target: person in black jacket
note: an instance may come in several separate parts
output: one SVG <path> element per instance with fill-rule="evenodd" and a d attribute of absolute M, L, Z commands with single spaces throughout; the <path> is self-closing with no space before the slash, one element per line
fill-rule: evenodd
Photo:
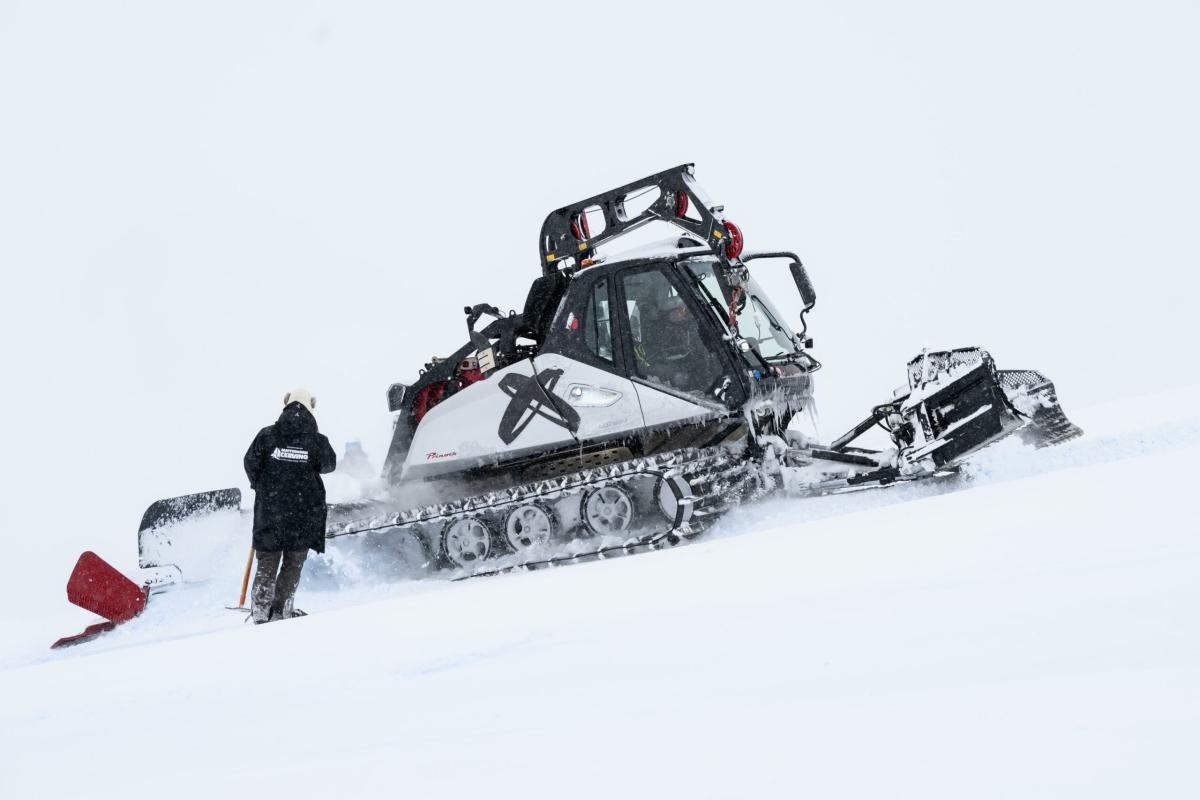
<path fill-rule="evenodd" d="M 315 399 L 308 391 L 298 389 L 284 396 L 284 408 L 275 424 L 263 428 L 252 442 L 244 458 L 244 467 L 255 495 L 253 542 L 258 563 L 252 595 L 252 617 L 255 624 L 302 615 L 294 608 L 293 599 L 308 551 L 324 552 L 326 520 L 326 498 L 322 475 L 336 469 L 336 455 L 327 438 L 319 432 L 314 415 Z"/>

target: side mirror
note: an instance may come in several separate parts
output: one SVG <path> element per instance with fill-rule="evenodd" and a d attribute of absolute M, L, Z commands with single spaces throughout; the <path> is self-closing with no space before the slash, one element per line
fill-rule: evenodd
<path fill-rule="evenodd" d="M 407 384 L 395 383 L 390 386 L 387 392 L 387 396 L 388 408 L 390 412 L 400 411 L 403 405 L 403 401 L 408 388 Z"/>
<path fill-rule="evenodd" d="M 815 290 L 811 282 L 803 265 L 799 260 L 795 260 L 789 266 L 794 281 L 804 304 L 806 310 L 810 310 L 815 304 L 816 297 Z"/>

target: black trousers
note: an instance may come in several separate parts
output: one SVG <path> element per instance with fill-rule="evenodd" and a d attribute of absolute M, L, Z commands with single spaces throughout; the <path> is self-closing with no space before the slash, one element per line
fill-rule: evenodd
<path fill-rule="evenodd" d="M 271 619 L 287 618 L 292 615 L 294 595 L 299 582 L 308 549 L 292 551 L 256 551 L 257 566 L 252 595 L 252 616 L 255 622 L 265 622 Z"/>

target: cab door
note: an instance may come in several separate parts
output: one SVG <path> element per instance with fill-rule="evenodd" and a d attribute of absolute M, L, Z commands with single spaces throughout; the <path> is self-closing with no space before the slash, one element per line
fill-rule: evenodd
<path fill-rule="evenodd" d="M 730 408 L 739 406 L 741 387 L 724 352 L 727 348 L 703 314 L 709 313 L 673 272 L 669 264 L 653 263 L 624 269 L 616 274 L 617 327 L 623 344 L 627 372 L 638 396 L 645 425 L 650 428 L 701 423 L 729 416 Z"/>
<path fill-rule="evenodd" d="M 590 275 L 586 273 L 574 279 L 562 306 L 556 315 L 541 352 L 533 359 L 540 384 L 547 387 L 562 415 L 572 418 L 575 437 L 581 446 L 627 439 L 645 426 L 640 404 L 632 381 L 626 375 L 625 356 L 617 345 L 612 313 L 614 296 L 612 278 L 598 271 Z"/>

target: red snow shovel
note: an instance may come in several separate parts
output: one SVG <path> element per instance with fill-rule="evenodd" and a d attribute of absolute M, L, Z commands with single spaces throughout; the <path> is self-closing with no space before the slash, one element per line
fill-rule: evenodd
<path fill-rule="evenodd" d="M 140 614 L 148 602 L 149 587 L 140 587 L 91 551 L 85 551 L 78 560 L 67 584 L 67 596 L 71 603 L 104 617 L 109 621 L 90 625 L 82 633 L 61 638 L 51 645 L 51 649 L 82 643 L 91 640 Z"/>

